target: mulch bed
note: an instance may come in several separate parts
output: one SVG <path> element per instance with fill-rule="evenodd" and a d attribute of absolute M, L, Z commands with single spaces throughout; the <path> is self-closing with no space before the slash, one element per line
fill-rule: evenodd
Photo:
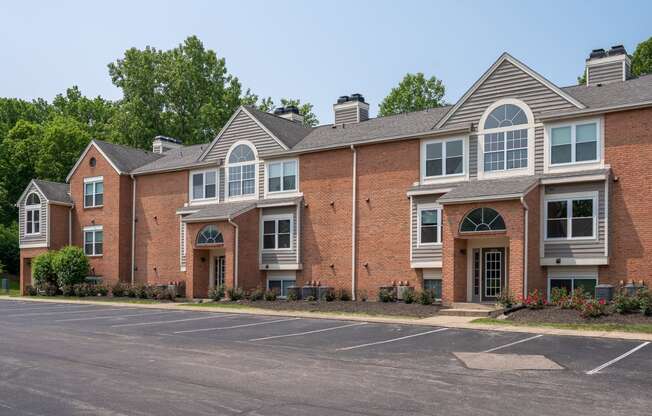
<path fill-rule="evenodd" d="M 583 318 L 577 310 L 569 309 L 563 309 L 555 307 L 546 307 L 545 309 L 533 310 L 525 308 L 513 312 L 507 315 L 507 320 L 516 322 L 529 323 L 560 323 L 577 324 L 588 323 L 611 324 L 652 324 L 652 316 L 646 316 L 640 313 L 626 314 L 613 313 L 609 315 L 596 318 Z"/>
<path fill-rule="evenodd" d="M 405 316 L 409 317 L 422 318 L 429 317 L 437 314 L 440 308 L 439 306 L 435 305 L 407 304 L 400 302 L 391 303 L 350 301 L 335 301 L 329 302 L 321 301 L 287 301 L 280 300 L 276 301 L 238 301 L 237 303 L 246 305 L 257 308 L 288 311 L 326 312 L 345 313 L 362 313 L 372 315 Z"/>

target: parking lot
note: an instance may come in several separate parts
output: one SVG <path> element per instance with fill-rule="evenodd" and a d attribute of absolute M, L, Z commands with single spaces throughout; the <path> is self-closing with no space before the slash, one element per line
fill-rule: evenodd
<path fill-rule="evenodd" d="M 75 414 L 139 415 L 206 414 L 298 415 L 393 414 L 570 414 L 649 414 L 652 403 L 652 345 L 642 342 L 419 326 L 271 316 L 244 315 L 227 312 L 200 312 L 12 301 L 0 301 L 0 312 L 3 322 L 0 332 L 0 414 L 52 415 Z M 477 356 L 484 369 L 476 369 L 462 358 L 464 353 L 485 353 Z M 537 357 L 549 362 L 554 369 L 537 370 Z M 511 368 L 518 363 L 525 369 Z"/>

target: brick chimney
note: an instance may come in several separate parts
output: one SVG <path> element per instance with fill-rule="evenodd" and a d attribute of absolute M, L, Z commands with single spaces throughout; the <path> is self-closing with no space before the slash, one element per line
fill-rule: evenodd
<path fill-rule="evenodd" d="M 586 61 L 586 85 L 591 86 L 602 85 L 614 82 L 625 81 L 631 77 L 630 66 L 631 68 L 631 60 L 623 45 L 614 45 L 607 52 L 603 49 L 594 49 Z"/>
<path fill-rule="evenodd" d="M 337 101 L 333 106 L 334 114 L 334 124 L 355 123 L 368 120 L 369 118 L 369 104 L 365 102 L 364 97 L 360 94 L 355 93 L 350 96 L 340 96 Z"/>
<path fill-rule="evenodd" d="M 156 136 L 152 143 L 152 151 L 155 153 L 161 154 L 173 149 L 178 148 L 183 146 L 180 140 L 164 136 Z"/>

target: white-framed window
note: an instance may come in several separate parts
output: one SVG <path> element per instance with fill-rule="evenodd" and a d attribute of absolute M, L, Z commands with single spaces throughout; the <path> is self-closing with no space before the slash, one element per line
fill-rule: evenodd
<path fill-rule="evenodd" d="M 561 274 L 558 276 L 553 275 L 548 277 L 548 299 L 550 300 L 551 293 L 554 288 L 565 288 L 568 294 L 572 295 L 576 289 L 581 287 L 584 293 L 595 296 L 595 289 L 598 283 L 598 278 L 590 275 L 580 275 Z"/>
<path fill-rule="evenodd" d="M 436 301 L 441 301 L 442 291 L 442 276 L 441 269 L 423 269 L 423 290 L 433 291 L 432 292 Z"/>
<path fill-rule="evenodd" d="M 298 188 L 298 160 L 292 159 L 293 160 L 288 160 L 268 162 L 266 166 L 266 174 L 267 180 L 266 184 L 268 193 L 275 193 L 296 191 Z"/>
<path fill-rule="evenodd" d="M 39 197 L 34 191 L 27 196 L 25 208 L 25 235 L 37 235 L 41 233 L 41 201 Z"/>
<path fill-rule="evenodd" d="M 254 148 L 247 142 L 236 142 L 227 155 L 227 189 L 228 197 L 232 199 L 245 198 L 257 195 L 257 190 L 256 182 L 257 174 L 257 156 Z"/>
<path fill-rule="evenodd" d="M 418 246 L 424 246 L 441 244 L 442 232 L 442 210 L 440 205 L 436 204 L 419 204 L 417 207 L 418 239 Z"/>
<path fill-rule="evenodd" d="M 103 256 L 103 226 L 99 225 L 100 226 L 94 226 L 84 227 L 83 231 L 84 239 L 84 251 L 87 256 Z"/>
<path fill-rule="evenodd" d="M 267 272 L 267 289 L 275 291 L 279 297 L 283 298 L 287 297 L 288 292 L 288 288 L 296 285 L 296 277 L 294 271 L 289 272 L 287 271 L 277 271 L 273 272 Z"/>
<path fill-rule="evenodd" d="M 465 149 L 466 145 L 466 140 L 462 138 L 451 138 L 449 139 L 435 139 L 422 142 L 421 154 L 422 164 L 421 169 L 423 179 L 434 179 L 461 176 L 465 175 L 466 153 Z"/>
<path fill-rule="evenodd" d="M 103 187 L 103 176 L 94 177 L 84 178 L 84 207 L 87 208 L 99 207 L 103 206 L 103 198 L 104 194 Z"/>
<path fill-rule="evenodd" d="M 263 250 L 288 250 L 292 248 L 292 239 L 293 219 L 291 215 L 280 215 L 276 216 L 263 216 L 262 221 L 262 246 Z"/>
<path fill-rule="evenodd" d="M 528 116 L 520 106 L 510 103 L 506 103 L 497 106 L 487 115 L 482 126 L 484 134 L 482 135 L 483 145 L 483 160 L 484 172 L 505 171 L 516 169 L 523 169 L 528 167 L 529 154 L 528 150 L 529 134 Z"/>
<path fill-rule="evenodd" d="M 601 129 L 599 120 L 586 120 L 573 123 L 552 125 L 548 127 L 549 152 L 548 156 L 550 166 L 560 166 L 576 164 L 598 162 L 601 158 Z"/>
<path fill-rule="evenodd" d="M 545 199 L 545 240 L 570 240 L 595 239 L 597 234 L 598 201 L 598 197 L 597 193 L 586 193 L 588 194 L 569 196 L 550 196 Z"/>
<path fill-rule="evenodd" d="M 208 169 L 210 170 L 194 171 L 190 173 L 190 199 L 192 202 L 205 201 L 212 201 L 217 199 L 219 190 L 218 187 L 218 173 L 217 169 Z"/>

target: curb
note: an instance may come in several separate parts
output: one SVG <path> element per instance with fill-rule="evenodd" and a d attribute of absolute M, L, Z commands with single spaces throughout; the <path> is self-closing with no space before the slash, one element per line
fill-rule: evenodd
<path fill-rule="evenodd" d="M 297 311 L 280 311 L 264 309 L 234 309 L 214 307 L 191 306 L 186 304 L 165 303 L 153 304 L 83 300 L 57 299 L 52 299 L 0 296 L 0 301 L 22 301 L 31 302 L 99 305 L 119 307 L 207 312 L 227 312 L 232 314 L 278 316 L 319 319 L 396 324 L 445 327 L 463 329 L 552 335 L 630 340 L 652 341 L 652 334 L 609 331 L 576 330 L 534 327 L 505 325 L 499 325 L 475 324 L 470 322 L 476 317 L 439 316 L 424 318 L 393 318 L 389 317 L 346 314 L 333 314 Z"/>

